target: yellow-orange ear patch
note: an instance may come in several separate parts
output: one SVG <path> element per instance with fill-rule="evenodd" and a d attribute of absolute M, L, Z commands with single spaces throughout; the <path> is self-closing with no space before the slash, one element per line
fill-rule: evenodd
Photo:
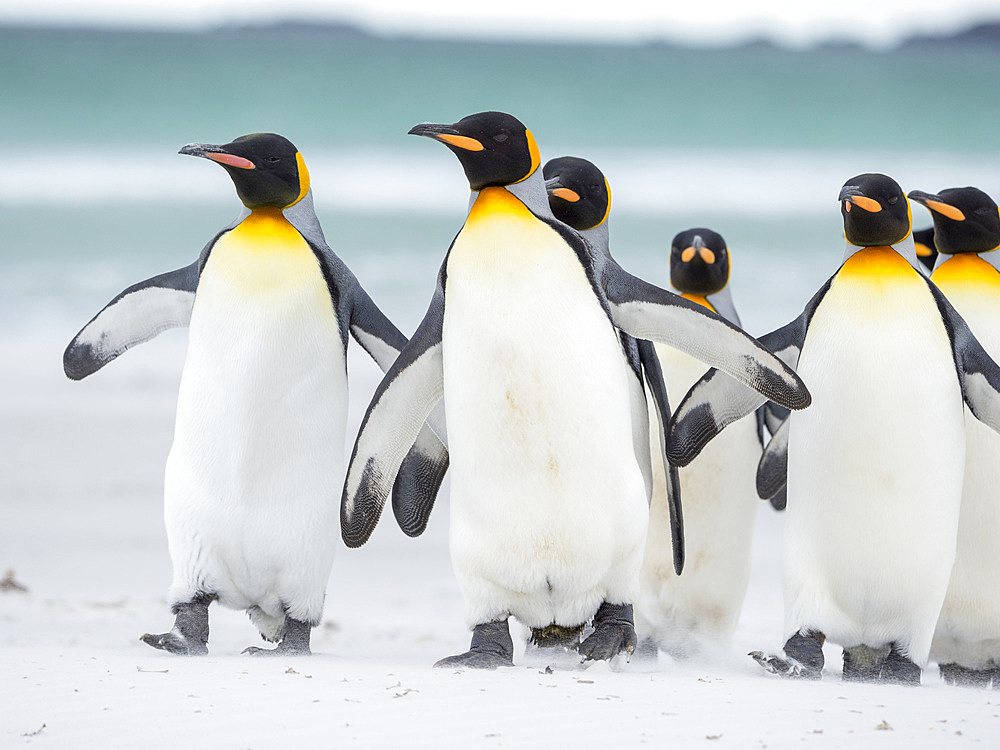
<path fill-rule="evenodd" d="M 715 261 L 715 253 L 707 247 L 702 247 L 699 252 L 700 256 L 706 264 L 713 264 Z"/>
<path fill-rule="evenodd" d="M 915 245 L 916 254 L 920 257 L 928 257 L 932 255 L 932 249 L 928 246 L 922 243 L 917 242 Z"/>
<path fill-rule="evenodd" d="M 530 130 L 526 128 L 525 135 L 528 143 L 529 151 L 531 158 L 531 165 L 528 175 L 534 173 L 541 163 L 540 152 L 534 137 Z"/>
<path fill-rule="evenodd" d="M 477 140 L 473 138 L 465 136 L 450 134 L 434 134 L 433 137 L 454 147 L 469 151 L 480 151 L 484 150 L 483 144 Z"/>
<path fill-rule="evenodd" d="M 690 246 L 684 250 L 681 255 L 681 260 L 686 263 L 691 261 L 694 257 L 696 253 L 694 246 Z"/>
<path fill-rule="evenodd" d="M 310 189 L 310 177 L 303 158 L 300 152 L 296 152 L 296 158 L 300 187 L 299 193 L 295 200 L 290 205 L 294 205 L 303 199 Z"/>

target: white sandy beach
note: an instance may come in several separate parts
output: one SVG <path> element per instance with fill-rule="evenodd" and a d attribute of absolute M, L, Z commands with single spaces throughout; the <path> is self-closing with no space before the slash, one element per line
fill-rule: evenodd
<path fill-rule="evenodd" d="M 842 684 L 839 649 L 827 647 L 827 671 L 821 683 L 791 683 L 764 675 L 745 655 L 750 648 L 777 648 L 781 642 L 780 541 L 783 519 L 763 504 L 758 515 L 752 580 L 735 642 L 711 662 L 579 665 L 571 658 L 516 651 L 516 668 L 492 672 L 434 670 L 435 659 L 467 649 L 461 597 L 450 567 L 447 545 L 447 485 L 425 536 L 409 540 L 385 517 L 368 545 L 358 550 L 340 549 L 330 581 L 324 623 L 313 633 L 313 657 L 267 659 L 239 655 L 243 647 L 261 642 L 244 614 L 213 607 L 209 657 L 181 658 L 153 650 L 137 639 L 145 631 L 162 632 L 173 622 L 164 599 L 171 572 L 161 514 L 162 471 L 172 434 L 174 400 L 185 347 L 185 332 L 171 332 L 130 353 L 90 379 L 74 384 L 61 374 L 60 356 L 74 329 L 5 342 L 9 358 L 0 372 L 0 432 L 5 458 L 0 478 L 0 572 L 9 568 L 28 590 L 0 592 L 3 667 L 0 671 L 0 747 L 105 748 L 251 748 L 311 746 L 375 748 L 597 746 L 888 748 L 997 747 L 1000 743 L 1000 692 L 945 687 L 932 665 L 919 688 Z M 352 436 L 380 374 L 352 343 Z"/>

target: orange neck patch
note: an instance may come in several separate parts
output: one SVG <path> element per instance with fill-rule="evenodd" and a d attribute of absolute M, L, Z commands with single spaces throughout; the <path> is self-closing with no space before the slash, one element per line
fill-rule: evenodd
<path fill-rule="evenodd" d="M 984 284 L 1000 288 L 1000 273 L 991 265 L 974 253 L 960 253 L 952 256 L 947 260 L 940 264 L 931 277 L 934 282 L 942 284 L 969 283 Z"/>
<path fill-rule="evenodd" d="M 487 187 L 480 191 L 478 197 L 470 210 L 466 221 L 467 225 L 474 224 L 501 215 L 508 217 L 519 216 L 532 216 L 523 203 L 503 187 Z"/>
<path fill-rule="evenodd" d="M 837 280 L 861 281 L 871 284 L 897 283 L 908 278 L 918 280 L 918 272 L 899 253 L 889 246 L 875 246 L 865 248 L 854 253 L 843 265 L 837 275 Z"/>
<path fill-rule="evenodd" d="M 685 299 L 700 305 L 708 309 L 713 312 L 717 312 L 713 305 L 709 302 L 705 296 L 688 293 L 683 293 L 681 296 Z"/>

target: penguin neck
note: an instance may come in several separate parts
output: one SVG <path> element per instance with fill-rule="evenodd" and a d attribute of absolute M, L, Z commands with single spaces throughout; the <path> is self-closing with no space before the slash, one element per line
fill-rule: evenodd
<path fill-rule="evenodd" d="M 319 247 L 327 246 L 326 240 L 318 218 L 315 212 L 313 195 L 310 188 L 303 198 L 282 211 L 284 218 L 304 236 L 309 242 Z"/>
<path fill-rule="evenodd" d="M 951 282 L 980 281 L 989 283 L 993 287 L 1000 286 L 1000 275 L 995 265 L 998 261 L 985 257 L 991 254 L 997 254 L 997 250 L 986 253 L 971 253 L 939 254 L 940 259 L 935 268 L 932 278 L 935 283 L 944 282 Z"/>
<path fill-rule="evenodd" d="M 925 277 L 930 274 L 917 255 L 911 231 L 900 241 L 890 246 L 877 246 L 878 247 L 889 247 L 909 263 L 921 276 Z M 848 242 L 842 264 L 847 262 L 856 253 L 876 247 L 876 246 L 860 246 L 854 245 Z"/>
<path fill-rule="evenodd" d="M 609 243 L 609 234 L 608 221 L 606 220 L 600 224 L 587 230 L 577 231 L 595 251 L 607 258 L 611 258 Z"/>
<path fill-rule="evenodd" d="M 680 296 L 685 299 L 700 305 L 714 312 L 717 312 L 715 308 L 711 303 L 706 295 L 688 292 L 682 292 Z"/>
<path fill-rule="evenodd" d="M 532 174 L 519 182 L 506 185 L 504 188 L 519 200 L 533 213 L 543 219 L 556 219 L 550 208 L 541 168 L 536 168 Z"/>

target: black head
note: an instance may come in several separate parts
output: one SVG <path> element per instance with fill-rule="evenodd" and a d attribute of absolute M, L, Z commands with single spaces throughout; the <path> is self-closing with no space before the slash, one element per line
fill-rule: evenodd
<path fill-rule="evenodd" d="M 672 286 L 683 293 L 707 296 L 719 292 L 727 285 L 730 272 L 730 263 L 728 250 L 724 238 L 712 230 L 705 228 L 694 228 L 678 233 L 673 240 L 670 255 L 670 274 Z"/>
<path fill-rule="evenodd" d="M 921 263 L 930 271 L 933 271 L 938 254 L 934 241 L 934 227 L 913 231 L 913 236 L 916 254 Z M 913 194 L 911 193 L 907 196 L 912 198 Z"/>
<path fill-rule="evenodd" d="M 206 158 L 222 165 L 233 180 L 239 197 L 248 209 L 273 208 L 283 209 L 299 201 L 309 191 L 309 176 L 301 155 L 292 143 L 280 135 L 269 133 L 259 133 L 242 136 L 227 144 L 219 146 L 206 144 L 194 143 L 184 146 L 178 153 Z"/>
<path fill-rule="evenodd" d="M 415 126 L 408 133 L 434 138 L 444 143 L 458 156 L 472 189 L 477 191 L 487 187 L 508 185 L 522 181 L 535 172 L 540 164 L 540 155 L 534 138 L 529 130 L 516 118 L 506 113 L 489 111 L 468 116 L 451 125 L 426 123 Z"/>
<path fill-rule="evenodd" d="M 905 238 L 911 231 L 911 219 L 908 202 L 900 186 L 891 178 L 882 174 L 870 173 L 856 176 L 846 182 L 839 195 L 846 239 L 850 244 L 861 247 L 891 246 Z"/>
<path fill-rule="evenodd" d="M 997 249 L 1000 244 L 1000 213 L 997 205 L 985 192 L 973 187 L 946 189 L 934 194 L 917 191 L 909 192 L 908 197 L 920 203 L 930 210 L 934 224 L 934 242 L 939 252 L 953 254 L 965 252 L 985 252 Z"/>
<path fill-rule="evenodd" d="M 544 165 L 543 170 L 550 208 L 557 219 L 579 231 L 585 231 L 600 225 L 607 219 L 610 207 L 610 192 L 605 176 L 593 163 L 581 158 L 567 156 L 550 160 Z"/>

